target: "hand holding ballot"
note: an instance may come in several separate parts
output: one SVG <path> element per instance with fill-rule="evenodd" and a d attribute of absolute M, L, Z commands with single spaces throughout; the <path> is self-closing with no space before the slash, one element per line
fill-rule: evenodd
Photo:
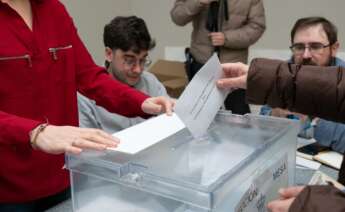
<path fill-rule="evenodd" d="M 233 88 L 241 88 L 246 89 L 247 83 L 247 78 L 248 74 L 249 66 L 242 63 L 224 63 L 226 64 L 222 64 L 223 72 L 223 78 L 217 81 L 217 86 L 220 88 L 226 89 Z"/>
<path fill-rule="evenodd" d="M 145 113 L 152 114 L 159 114 L 165 112 L 168 114 L 166 115 L 172 115 L 172 111 L 174 106 L 175 106 L 175 100 L 167 97 L 161 96 L 157 96 L 159 97 L 152 97 L 145 100 L 142 105 L 142 109 Z"/>

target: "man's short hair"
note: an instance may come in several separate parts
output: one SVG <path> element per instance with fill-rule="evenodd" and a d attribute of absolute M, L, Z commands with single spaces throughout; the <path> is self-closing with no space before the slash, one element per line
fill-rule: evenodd
<path fill-rule="evenodd" d="M 155 45 L 155 41 L 151 37 L 148 30 L 144 20 L 135 16 L 123 17 L 124 16 L 119 16 L 114 18 L 111 22 L 104 27 L 103 40 L 105 47 L 108 47 L 114 50 L 119 49 L 126 51 L 132 50 L 133 52 L 138 53 L 143 50 L 151 50 Z"/>
<path fill-rule="evenodd" d="M 338 41 L 337 36 L 337 29 L 335 25 L 325 18 L 323 17 L 306 17 L 298 20 L 296 22 L 291 32 L 291 43 L 293 43 L 294 35 L 295 37 L 296 32 L 302 29 L 309 28 L 307 27 L 315 26 L 321 24 L 327 36 L 330 43 L 330 45 L 332 45 Z"/>

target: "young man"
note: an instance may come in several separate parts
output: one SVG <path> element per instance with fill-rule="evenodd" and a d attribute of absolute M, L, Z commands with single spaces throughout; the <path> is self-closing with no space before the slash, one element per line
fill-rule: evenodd
<path fill-rule="evenodd" d="M 145 23 L 143 19 L 133 16 L 128 17 L 117 17 L 104 27 L 103 39 L 105 48 L 105 65 L 109 73 L 115 81 L 117 80 L 145 93 L 150 96 L 168 96 L 164 87 L 154 75 L 144 70 L 151 62 L 148 56 L 148 51 L 155 47 L 155 43 L 152 39 Z M 97 106 L 95 102 L 78 93 L 79 121 L 80 127 L 101 129 L 109 133 L 113 133 L 136 124 L 145 120 L 139 117 L 135 118 L 128 118 L 121 115 L 109 112 L 101 106 Z"/>
<path fill-rule="evenodd" d="M 247 63 L 248 53 L 248 48 L 252 45 L 261 37 L 264 32 L 266 27 L 265 22 L 265 14 L 262 0 L 175 0 L 175 4 L 170 13 L 173 22 L 180 26 L 184 26 L 192 21 L 193 31 L 191 35 L 190 58 L 187 61 L 186 72 L 190 81 L 196 73 L 211 56 L 215 51 L 219 56 L 221 63 L 230 62 L 240 62 Z M 250 112 L 249 106 L 245 100 L 245 90 L 236 90 L 228 95 L 224 103 L 226 109 L 231 111 L 236 114 L 244 114 Z"/>
<path fill-rule="evenodd" d="M 340 66 L 345 67 L 345 62 L 336 57 L 339 47 L 339 43 L 337 37 L 337 28 L 328 20 L 322 17 L 307 17 L 297 20 L 291 32 L 291 44 L 292 58 L 290 62 L 301 65 L 328 66 Z M 345 136 L 343 136 L 345 132 L 345 125 L 338 123 L 329 121 L 322 119 L 314 118 L 313 127 L 311 125 L 311 118 L 305 115 L 291 112 L 287 110 L 276 108 L 272 109 L 267 106 L 263 106 L 260 114 L 282 117 L 289 117 L 299 119 L 302 121 L 302 128 L 299 135 L 303 137 L 314 137 L 320 145 L 329 147 L 335 151 L 341 153 L 345 153 Z"/>

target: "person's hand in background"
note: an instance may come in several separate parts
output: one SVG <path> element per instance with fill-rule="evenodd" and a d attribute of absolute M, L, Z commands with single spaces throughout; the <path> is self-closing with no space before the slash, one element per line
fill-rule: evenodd
<path fill-rule="evenodd" d="M 279 190 L 279 195 L 280 195 L 279 199 L 272 201 L 268 203 L 267 208 L 272 212 L 288 212 L 291 205 L 295 199 L 305 187 L 306 186 L 294 186 L 296 187 L 292 187 L 284 188 Z"/>
<path fill-rule="evenodd" d="M 211 32 L 213 33 L 209 33 L 209 36 L 211 40 L 213 46 L 224 46 L 225 42 L 225 36 L 223 32 Z"/>

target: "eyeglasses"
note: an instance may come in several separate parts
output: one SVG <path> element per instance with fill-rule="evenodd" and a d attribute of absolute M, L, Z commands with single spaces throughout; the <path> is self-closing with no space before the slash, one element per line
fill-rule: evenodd
<path fill-rule="evenodd" d="M 299 55 L 304 53 L 306 48 L 308 48 L 311 54 L 318 54 L 322 53 L 323 49 L 327 47 L 331 46 L 331 44 L 325 45 L 321 43 L 317 42 L 314 42 L 306 44 L 302 43 L 296 43 L 289 47 L 294 54 Z"/>
<path fill-rule="evenodd" d="M 150 58 L 146 57 L 142 59 L 137 60 L 136 58 L 128 57 L 124 57 L 124 65 L 125 65 L 129 68 L 134 68 L 137 64 L 138 62 L 140 67 L 148 67 L 152 62 Z"/>

